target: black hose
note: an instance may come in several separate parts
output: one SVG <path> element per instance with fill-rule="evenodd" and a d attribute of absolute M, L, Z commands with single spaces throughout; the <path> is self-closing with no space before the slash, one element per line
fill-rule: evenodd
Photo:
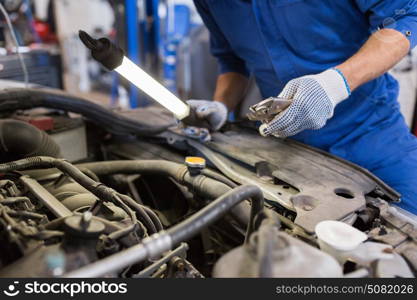
<path fill-rule="evenodd" d="M 157 229 L 157 231 L 163 230 L 163 226 L 160 219 L 159 218 L 155 212 L 154 212 L 149 208 L 143 205 L 140 205 L 145 211 L 149 216 L 151 218 Z"/>
<path fill-rule="evenodd" d="M 250 223 L 254 223 L 255 216 L 263 210 L 263 203 L 264 201 L 262 192 L 258 187 L 245 185 L 235 188 L 208 205 L 188 219 L 169 229 L 168 231 L 155 234 L 143 240 L 142 243 L 129 248 L 107 257 L 101 260 L 66 274 L 65 277 L 85 278 L 86 277 L 98 277 L 118 271 L 128 266 L 162 254 L 163 253 L 170 250 L 178 244 L 189 239 L 217 221 L 222 217 L 229 212 L 231 208 L 246 199 L 252 199 L 251 219 Z"/>
<path fill-rule="evenodd" d="M 247 238 L 253 232 L 254 220 L 256 216 L 263 210 L 264 204 L 264 200 L 262 191 L 258 187 L 247 185 L 235 188 L 209 204 L 186 220 L 167 230 L 168 233 L 172 240 L 172 244 L 175 245 L 187 241 L 207 226 L 214 223 L 227 213 L 233 207 L 244 200 L 251 199 L 252 206 L 250 219 L 247 232 Z"/>
<path fill-rule="evenodd" d="M 59 90 L 49 89 L 40 89 L 14 88 L 0 91 L 0 112 L 6 112 L 15 111 L 21 109 L 30 109 L 39 107 L 43 107 L 61 110 L 80 114 L 92 121 L 98 124 L 110 132 L 116 134 L 130 134 L 142 136 L 149 136 L 156 135 L 165 131 L 173 125 L 154 127 L 149 127 L 142 124 L 133 119 L 125 117 L 90 101 L 84 99 L 64 92 Z"/>
<path fill-rule="evenodd" d="M 155 233 L 163 229 L 162 225 L 159 219 L 152 213 L 154 215 L 150 215 L 148 211 L 142 206 L 137 203 L 129 196 L 118 193 L 112 196 L 118 200 L 119 198 L 123 203 L 121 203 L 122 208 L 124 205 L 124 203 L 138 213 L 138 217 L 148 230 L 150 235 L 151 234 Z M 96 174 L 87 168 L 79 168 L 79 170 L 90 178 L 98 182 L 98 178 Z M 110 237 L 114 238 L 121 234 L 115 233 Z M 130 210 L 126 206 L 124 210 Z M 73 172 L 72 176 L 76 176 Z M 69 165 L 73 166 L 72 164 Z M 136 221 L 136 216 L 135 219 Z"/>
<path fill-rule="evenodd" d="M 53 139 L 47 134 L 29 123 L 17 120 L 9 119 L 0 120 L 0 159 L 2 162 L 7 161 L 11 161 L 28 157 L 37 156 L 49 156 L 57 158 L 61 156 L 59 147 Z"/>
<path fill-rule="evenodd" d="M 121 199 L 138 214 L 138 218 L 144 223 L 145 227 L 149 229 L 149 233 L 152 234 L 157 232 L 162 229 L 157 230 L 156 226 L 153 221 L 144 209 L 137 203 L 131 198 L 127 196 L 122 194 L 118 194 Z"/>
<path fill-rule="evenodd" d="M 118 231 L 112 233 L 107 236 L 111 239 L 116 240 L 117 240 L 127 235 L 136 230 L 137 223 L 137 219 L 136 215 L 129 207 L 119 196 L 118 194 L 113 196 L 114 199 L 117 203 L 120 206 L 127 212 L 130 217 L 132 224 L 125 228 L 123 228 Z"/>
<path fill-rule="evenodd" d="M 231 180 L 224 176 L 213 171 L 209 169 L 203 169 L 201 172 L 201 174 L 218 181 L 223 183 L 227 185 L 232 188 L 234 188 L 238 186 L 239 185 L 235 183 Z"/>

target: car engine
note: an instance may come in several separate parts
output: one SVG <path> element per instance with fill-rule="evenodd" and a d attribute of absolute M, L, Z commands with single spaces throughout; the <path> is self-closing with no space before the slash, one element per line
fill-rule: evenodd
<path fill-rule="evenodd" d="M 399 194 L 365 169 L 324 152 L 293 141 L 260 137 L 251 123 L 241 122 L 227 125 L 223 130 L 208 137 L 195 128 L 193 134 L 177 125 L 169 113 L 160 108 L 150 107 L 127 111 L 112 111 L 92 102 L 60 91 L 40 88 L 24 89 L 15 88 L 0 91 L 0 244 L 0 277 L 59 277 L 186 278 L 221 277 L 413 277 L 417 275 L 417 218 L 394 205 L 402 199 Z"/>

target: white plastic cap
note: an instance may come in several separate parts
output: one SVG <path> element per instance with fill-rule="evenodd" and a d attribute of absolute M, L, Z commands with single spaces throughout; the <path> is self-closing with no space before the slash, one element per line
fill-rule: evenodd
<path fill-rule="evenodd" d="M 356 248 L 369 237 L 364 233 L 353 227 L 345 223 L 338 221 L 322 221 L 316 225 L 315 229 L 318 239 L 325 243 L 329 246 L 335 250 L 340 251 L 350 251 Z"/>

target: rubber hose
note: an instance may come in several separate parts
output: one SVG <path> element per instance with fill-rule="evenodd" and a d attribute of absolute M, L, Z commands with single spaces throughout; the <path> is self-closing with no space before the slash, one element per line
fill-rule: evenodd
<path fill-rule="evenodd" d="M 9 119 L 0 120 L 0 160 L 3 162 L 16 160 L 28 157 L 39 156 L 61 157 L 60 148 L 50 136 L 29 123 L 17 120 Z"/>
<path fill-rule="evenodd" d="M 147 212 L 143 210 L 141 206 L 132 199 L 129 197 L 122 194 L 118 194 L 121 199 L 138 214 L 138 218 L 144 223 L 145 227 L 149 229 L 151 231 L 148 233 L 152 234 L 157 232 L 162 229 L 158 230 L 156 226 L 153 221 L 147 213 Z"/>
<path fill-rule="evenodd" d="M 255 217 L 263 210 L 264 204 L 263 192 L 256 186 L 245 185 L 235 188 L 209 204 L 186 220 L 174 226 L 167 230 L 168 235 L 171 237 L 173 246 L 183 242 L 187 241 L 207 226 L 214 223 L 227 213 L 232 208 L 239 203 L 247 199 L 251 199 L 252 206 L 250 219 L 247 232 L 247 239 L 253 231 L 254 221 Z"/>
<path fill-rule="evenodd" d="M 30 109 L 38 107 L 43 107 L 61 110 L 80 114 L 92 121 L 98 124 L 110 132 L 116 134 L 130 134 L 142 136 L 150 136 L 159 134 L 167 130 L 172 124 L 166 126 L 150 127 L 144 125 L 133 119 L 125 117 L 110 110 L 102 106 L 87 100 L 64 92 L 59 90 L 49 89 L 37 89 L 16 88 L 12 89 L 7 89 L 0 91 L 0 112 L 6 112 L 15 111 L 21 109 Z"/>

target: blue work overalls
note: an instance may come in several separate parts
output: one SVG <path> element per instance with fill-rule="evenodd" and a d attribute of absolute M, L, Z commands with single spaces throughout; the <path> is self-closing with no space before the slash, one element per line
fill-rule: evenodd
<path fill-rule="evenodd" d="M 316 74 L 342 63 L 358 51 L 372 33 L 381 28 L 391 28 L 403 33 L 410 41 L 412 48 L 417 44 L 417 1 L 411 0 L 194 0 L 196 6 L 211 34 L 212 53 L 218 58 L 222 73 L 237 72 L 255 77 L 263 97 L 277 96 L 289 80 L 308 74 Z M 390 75 L 386 74 L 356 89 L 349 98 L 336 107 L 334 116 L 321 130 L 307 130 L 293 137 L 294 139 L 319 148 L 358 164 L 368 169 L 402 194 L 402 202 L 399 206 L 417 214 L 417 139 L 411 135 L 399 110 L 398 97 L 398 83 Z"/>

